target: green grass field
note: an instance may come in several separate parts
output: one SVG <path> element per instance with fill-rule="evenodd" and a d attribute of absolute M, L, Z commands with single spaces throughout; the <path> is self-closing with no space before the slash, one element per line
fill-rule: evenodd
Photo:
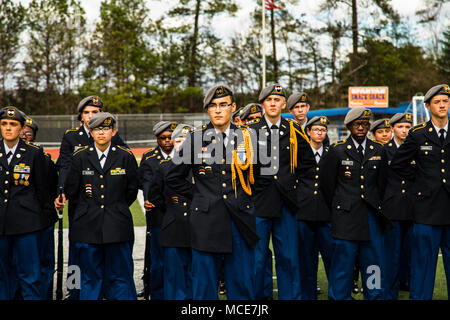
<path fill-rule="evenodd" d="M 446 281 L 445 272 L 444 270 L 442 256 L 439 256 L 438 261 L 438 267 L 437 265 L 435 284 L 433 296 L 433 300 L 448 300 Z M 321 292 L 318 296 L 318 300 L 328 300 L 328 283 L 323 263 L 321 259 L 319 259 L 318 280 L 318 285 L 321 289 Z M 399 291 L 399 300 L 409 300 L 409 292 Z M 363 296 L 362 292 L 357 294 L 352 294 L 352 297 L 356 300 L 363 300 Z M 277 290 L 277 282 L 275 278 L 273 281 L 273 288 Z M 274 299 L 278 299 L 278 295 L 276 290 L 274 290 Z M 275 277 L 275 262 L 273 259 L 273 271 Z M 220 298 L 222 300 L 226 299 L 226 295 L 221 295 Z M 361 289 L 361 278 L 359 281 L 359 286 Z M 273 253 L 271 241 L 270 243 L 270 247 Z"/>

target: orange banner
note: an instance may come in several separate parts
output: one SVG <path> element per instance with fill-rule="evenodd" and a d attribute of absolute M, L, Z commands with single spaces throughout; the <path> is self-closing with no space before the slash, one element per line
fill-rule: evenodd
<path fill-rule="evenodd" d="M 388 108 L 389 87 L 349 87 L 348 92 L 348 108 L 359 107 L 373 107 Z"/>

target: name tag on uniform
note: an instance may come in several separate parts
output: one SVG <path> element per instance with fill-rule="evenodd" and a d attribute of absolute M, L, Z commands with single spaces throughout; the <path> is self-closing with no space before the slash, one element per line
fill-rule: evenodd
<path fill-rule="evenodd" d="M 82 173 L 82 175 L 94 175 L 94 171 L 88 170 L 83 170 Z"/>
<path fill-rule="evenodd" d="M 110 174 L 113 175 L 124 175 L 126 174 L 126 170 L 121 168 L 118 168 L 110 170 Z"/>
<path fill-rule="evenodd" d="M 342 161 L 342 165 L 349 166 L 353 166 L 353 161 L 343 160 Z"/>
<path fill-rule="evenodd" d="M 420 146 L 420 150 L 423 151 L 432 151 L 432 146 L 424 145 L 425 146 Z"/>
<path fill-rule="evenodd" d="M 369 159 L 369 160 L 373 160 L 377 161 L 381 160 L 381 156 L 374 156 Z"/>

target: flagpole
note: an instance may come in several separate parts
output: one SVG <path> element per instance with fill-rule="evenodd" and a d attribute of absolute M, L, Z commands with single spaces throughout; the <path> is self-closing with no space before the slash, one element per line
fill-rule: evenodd
<path fill-rule="evenodd" d="M 266 42 L 265 37 L 265 0 L 261 0 L 262 2 L 262 44 L 261 48 L 262 58 L 262 88 L 265 88 L 266 84 L 266 61 L 265 42 Z"/>

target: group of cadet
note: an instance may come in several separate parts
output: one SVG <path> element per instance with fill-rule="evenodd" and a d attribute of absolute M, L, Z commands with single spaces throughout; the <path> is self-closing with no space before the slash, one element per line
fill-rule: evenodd
<path fill-rule="evenodd" d="M 52 299 L 54 249 L 53 226 L 58 218 L 55 208 L 61 212 L 68 200 L 69 234 L 69 265 L 79 266 L 81 287 L 67 291 L 69 300 L 135 300 L 138 296 L 134 282 L 132 253 L 134 241 L 133 221 L 129 207 L 135 201 L 139 189 L 143 190 L 147 227 L 147 235 L 143 295 L 154 300 L 187 300 L 218 299 L 219 283 L 225 282 L 227 299 L 261 300 L 273 298 L 272 259 L 274 254 L 279 300 L 317 300 L 317 274 L 320 254 L 326 271 L 329 300 L 353 299 L 355 266 L 360 269 L 364 299 L 397 299 L 401 277 L 410 287 L 410 299 L 432 299 L 439 251 L 441 247 L 449 292 L 450 284 L 450 217 L 448 213 L 450 198 L 448 115 L 450 91 L 448 85 L 437 85 L 425 94 L 425 103 L 432 120 L 413 127 L 411 113 L 403 113 L 373 122 L 371 109 L 355 108 L 350 110 L 344 120 L 349 136 L 330 145 L 327 132 L 330 122 L 325 116 L 306 119 L 310 101 L 306 93 L 295 92 L 288 97 L 282 85 L 276 84 L 262 89 L 257 102 L 237 110 L 233 90 L 225 85 L 217 85 L 206 91 L 202 105 L 211 122 L 198 128 L 163 120 L 152 128 L 159 145 L 143 154 L 140 166 L 118 133 L 114 116 L 103 110 L 103 103 L 98 96 L 87 97 L 78 104 L 80 127 L 69 130 L 64 134 L 56 167 L 40 146 L 33 143 L 37 130 L 36 123 L 15 107 L 1 109 L 0 122 L 3 141 L 0 145 L 1 210 L 0 215 L 0 299 Z M 287 107 L 294 119 L 283 118 L 280 113 Z M 367 138 L 370 130 L 376 140 Z M 271 239 L 273 252 L 268 248 Z"/>

